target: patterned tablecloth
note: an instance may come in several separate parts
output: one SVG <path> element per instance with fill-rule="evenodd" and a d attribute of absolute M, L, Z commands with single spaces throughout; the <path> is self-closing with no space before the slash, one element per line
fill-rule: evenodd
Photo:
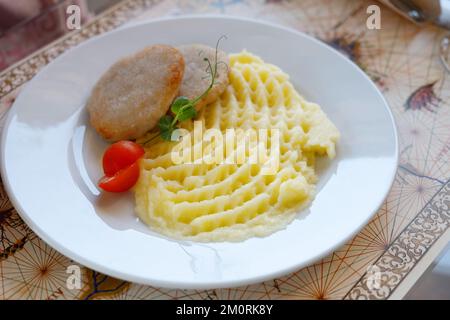
<path fill-rule="evenodd" d="M 439 60 L 439 41 L 444 34 L 443 30 L 430 26 L 419 28 L 382 7 L 382 30 L 367 30 L 366 25 L 368 1 L 344 0 L 306 0 L 302 1 L 272 0 L 221 0 L 179 1 L 124 0 L 80 30 L 65 36 L 0 74 L 0 126 L 3 127 L 5 115 L 23 85 L 40 69 L 59 54 L 92 36 L 113 29 L 131 20 L 192 13 L 216 13 L 247 16 L 267 20 L 294 28 L 313 35 L 344 53 L 364 70 L 382 90 L 392 108 L 400 134 L 400 163 L 394 184 L 384 204 L 368 225 L 347 244 L 315 264 L 278 279 L 244 287 L 203 291 L 193 290 L 171 290 L 139 285 L 112 278 L 82 267 L 82 288 L 70 290 L 66 285 L 68 265 L 76 264 L 47 245 L 26 226 L 10 203 L 4 190 L 0 188 L 0 299 L 103 299 L 107 298 L 144 299 L 261 299 L 386 299 L 450 225 L 450 81 Z"/>

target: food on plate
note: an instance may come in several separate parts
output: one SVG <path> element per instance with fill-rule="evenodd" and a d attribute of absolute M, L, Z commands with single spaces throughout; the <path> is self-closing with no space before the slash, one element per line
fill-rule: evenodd
<path fill-rule="evenodd" d="M 159 140 L 145 147 L 146 151 L 144 158 L 139 161 L 140 167 L 139 179 L 135 187 L 136 211 L 139 217 L 154 230 L 171 237 L 201 241 L 238 241 L 254 236 L 264 236 L 284 227 L 294 219 L 297 213 L 313 199 L 317 178 L 314 168 L 315 158 L 326 154 L 329 158 L 335 157 L 335 146 L 339 138 L 338 130 L 317 104 L 306 101 L 296 90 L 289 80 L 289 76 L 277 67 L 248 52 L 230 55 L 229 70 L 229 83 L 218 99 L 202 109 L 196 117 L 204 130 L 214 128 L 223 133 L 229 128 L 254 129 L 278 129 L 280 133 L 279 144 L 279 165 L 275 173 L 270 175 L 262 174 L 263 166 L 258 163 L 197 163 L 174 164 L 170 155 L 179 142 Z M 180 126 L 191 133 L 195 128 L 191 120 L 180 123 Z M 136 141 L 146 141 L 145 137 Z M 195 142 L 190 141 L 191 148 Z"/>
<path fill-rule="evenodd" d="M 138 161 L 118 171 L 114 174 L 109 176 L 106 175 L 100 179 L 99 184 L 98 182 L 99 187 L 105 191 L 118 193 L 127 191 L 133 187 L 136 183 L 139 177 L 140 172 L 139 171 L 139 166 Z"/>
<path fill-rule="evenodd" d="M 213 62 L 207 55 L 203 55 L 203 60 L 206 64 L 205 77 L 209 78 L 208 82 L 194 89 L 198 91 L 195 96 L 191 93 L 191 97 L 180 95 L 172 103 L 170 107 L 170 114 L 167 114 L 160 118 L 158 122 L 158 127 L 159 131 L 151 132 L 150 135 L 153 134 L 150 138 L 140 142 L 145 145 L 160 137 L 164 140 L 171 141 L 172 139 L 172 135 L 176 129 L 179 129 L 179 125 L 181 122 L 189 120 L 197 116 L 198 104 L 204 102 L 206 98 L 210 99 L 215 96 L 216 100 L 218 96 L 217 87 L 223 86 L 223 78 L 222 83 L 218 83 L 219 76 L 220 70 L 220 65 L 228 71 L 228 66 L 224 60 L 219 61 L 218 47 L 220 40 L 224 37 L 221 37 L 217 42 L 215 50 L 216 54 L 213 55 Z M 205 46 L 197 47 L 200 51 L 196 54 L 201 55 L 205 52 L 199 49 L 213 49 Z M 213 96 L 208 95 L 213 91 Z M 197 80 L 193 76 L 192 81 Z M 228 78 L 228 72 L 226 72 L 227 76 Z M 199 90 L 201 87 L 202 91 Z"/>
<path fill-rule="evenodd" d="M 196 103 L 195 108 L 198 111 L 206 105 L 215 101 L 224 91 L 228 84 L 228 71 L 229 59 L 226 53 L 221 50 L 200 44 L 178 46 L 178 48 L 183 55 L 185 62 L 185 68 L 184 75 L 179 95 L 192 99 L 202 95 L 211 83 L 211 76 L 208 72 L 208 61 L 213 64 L 216 60 L 217 71 L 215 84 L 209 92 Z"/>
<path fill-rule="evenodd" d="M 289 76 L 277 67 L 246 51 L 228 56 L 218 49 L 219 40 L 215 49 L 199 44 L 181 46 L 177 49 L 162 45 L 151 46 L 113 65 L 95 86 L 88 104 L 92 124 L 102 136 L 109 140 L 122 140 L 111 145 L 103 155 L 103 168 L 105 175 L 99 182 L 99 187 L 108 192 L 123 192 L 134 188 L 136 204 L 136 214 L 151 228 L 170 237 L 202 241 L 238 241 L 254 236 L 264 236 L 284 227 L 294 219 L 297 213 L 313 199 L 317 178 L 314 167 L 317 156 L 335 157 L 335 147 L 339 137 L 338 130 L 317 104 L 306 101 L 295 89 L 289 80 Z M 204 133 L 214 129 L 216 142 L 221 140 L 216 136 L 228 137 L 229 129 L 252 131 L 266 134 L 264 143 L 256 140 L 256 135 L 239 135 L 214 148 L 210 139 L 203 147 L 204 140 L 196 138 L 197 130 Z M 179 151 L 194 150 L 184 162 L 175 162 L 173 155 Z M 225 159 L 206 162 L 202 159 L 217 159 L 217 151 L 226 150 Z M 266 160 L 257 162 L 249 160 L 254 150 Z M 239 154 L 249 158 L 239 163 Z M 173 135 L 178 128 L 185 134 Z M 266 163 L 270 163 L 270 173 L 267 173 Z M 135 143 L 123 139 L 136 139 Z"/>
<path fill-rule="evenodd" d="M 110 67 L 97 83 L 87 103 L 87 108 L 90 115 L 90 121 L 92 125 L 102 137 L 109 141 L 114 141 L 138 138 L 156 125 L 159 120 L 168 110 L 173 100 L 178 94 L 184 74 L 184 59 L 179 49 L 166 45 L 153 45 L 120 60 Z"/>
<path fill-rule="evenodd" d="M 104 153 L 102 161 L 103 165 L 104 177 L 99 180 L 99 187 L 106 191 L 113 192 L 123 192 L 128 190 L 135 185 L 139 177 L 139 165 L 138 161 L 145 153 L 144 148 L 135 142 L 123 140 L 115 143 L 109 146 Z"/>

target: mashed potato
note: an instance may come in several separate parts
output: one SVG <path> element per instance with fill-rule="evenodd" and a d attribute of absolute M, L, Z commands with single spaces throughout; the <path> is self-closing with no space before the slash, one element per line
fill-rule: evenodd
<path fill-rule="evenodd" d="M 139 217 L 154 230 L 171 237 L 201 241 L 238 241 L 254 236 L 264 236 L 283 228 L 294 219 L 298 212 L 313 199 L 317 177 L 314 171 L 314 163 L 317 155 L 326 155 L 332 159 L 335 155 L 335 145 L 339 137 L 338 131 L 317 104 L 308 102 L 300 96 L 289 81 L 289 76 L 275 66 L 264 62 L 258 57 L 245 51 L 230 56 L 230 82 L 226 90 L 217 101 L 203 108 L 196 120 L 200 120 L 204 129 L 215 128 L 224 133 L 228 128 L 259 129 L 279 129 L 279 165 L 273 174 L 261 174 L 263 164 L 246 162 L 238 164 L 219 163 L 215 164 L 191 163 L 173 164 L 171 152 L 178 142 L 160 142 L 147 148 L 145 158 L 140 161 L 141 173 L 135 189 L 136 211 Z M 183 125 L 189 131 L 193 130 L 192 121 L 186 121 Z"/>

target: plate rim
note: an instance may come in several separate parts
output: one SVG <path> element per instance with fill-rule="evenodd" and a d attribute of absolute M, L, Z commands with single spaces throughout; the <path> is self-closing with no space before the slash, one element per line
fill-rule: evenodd
<path fill-rule="evenodd" d="M 326 250 L 318 253 L 306 260 L 264 275 L 255 276 L 244 280 L 218 280 L 202 283 L 185 281 L 181 283 L 177 281 L 152 279 L 110 268 L 105 264 L 100 264 L 84 257 L 62 245 L 55 239 L 47 235 L 47 233 L 34 223 L 30 216 L 26 214 L 12 190 L 5 164 L 5 149 L 7 133 L 12 119 L 15 114 L 16 102 L 10 107 L 2 129 L 0 145 L 1 154 L 0 163 L 0 172 L 4 187 L 10 201 L 16 211 L 31 230 L 49 246 L 64 256 L 73 260 L 84 267 L 101 272 L 106 275 L 130 282 L 157 287 L 176 289 L 196 289 L 200 290 L 230 288 L 259 283 L 277 278 L 299 270 L 310 265 L 333 252 L 345 244 L 363 229 L 378 211 L 391 190 L 398 169 L 399 159 L 399 136 L 396 122 L 390 105 L 380 90 L 366 73 L 362 71 L 358 65 L 339 51 L 329 46 L 318 38 L 298 30 L 269 21 L 233 15 L 217 14 L 187 14 L 180 16 L 168 16 L 139 21 L 130 21 L 110 31 L 94 36 L 67 50 L 51 61 L 40 70 L 30 80 L 23 84 L 22 88 L 34 81 L 36 76 L 48 68 L 53 62 L 63 58 L 66 54 L 91 42 L 122 30 L 143 25 L 167 21 L 207 19 L 237 20 L 267 26 L 305 38 L 317 44 L 324 50 L 330 51 L 340 56 L 369 82 L 383 103 L 393 129 L 395 152 L 395 165 L 391 170 L 389 182 L 386 186 L 380 203 L 374 207 L 372 211 L 355 230 Z"/>

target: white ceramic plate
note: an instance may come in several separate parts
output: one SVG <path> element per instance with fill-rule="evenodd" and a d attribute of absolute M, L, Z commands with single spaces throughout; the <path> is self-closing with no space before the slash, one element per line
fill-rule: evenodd
<path fill-rule="evenodd" d="M 270 279 L 296 270 L 324 256 L 344 243 L 367 223 L 384 199 L 392 183 L 397 163 L 397 137 L 392 115 L 381 93 L 359 68 L 340 54 L 319 41 L 298 32 L 261 22 L 220 16 L 205 16 L 159 20 L 122 29 L 97 37 L 67 52 L 51 63 L 27 84 L 11 109 L 2 137 L 2 176 L 11 200 L 27 224 L 47 243 L 63 254 L 84 265 L 109 275 L 135 282 L 171 288 L 212 288 L 238 286 Z M 151 44 L 164 43 L 173 45 L 201 43 L 213 46 L 223 33 L 229 38 L 220 44 L 226 52 L 238 52 L 245 48 L 286 71 L 299 91 L 308 99 L 319 103 L 342 133 L 336 160 L 320 163 L 318 192 L 313 204 L 285 229 L 265 238 L 254 238 L 238 243 L 219 243 L 203 244 L 170 240 L 151 231 L 134 216 L 134 195 L 103 195 L 97 190 L 96 183 L 102 172 L 100 158 L 107 144 L 100 139 L 89 125 L 84 107 L 92 87 L 106 69 L 118 59 Z"/>

